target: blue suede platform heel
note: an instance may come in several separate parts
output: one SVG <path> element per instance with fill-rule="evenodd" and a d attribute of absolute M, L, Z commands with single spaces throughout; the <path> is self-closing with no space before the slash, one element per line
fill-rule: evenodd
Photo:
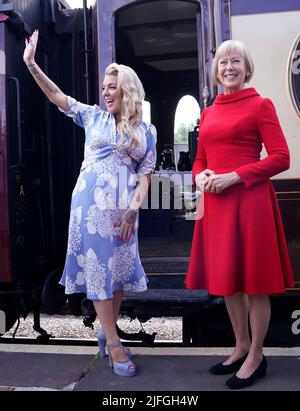
<path fill-rule="evenodd" d="M 106 354 L 106 349 L 105 351 L 106 343 L 106 338 L 104 332 L 101 330 L 100 329 L 97 335 L 98 342 L 99 348 L 99 352 L 100 358 L 105 358 Z"/>
<path fill-rule="evenodd" d="M 97 335 L 98 342 L 99 348 L 99 352 L 100 358 L 105 358 L 106 354 L 106 349 L 105 351 L 106 345 L 106 337 L 102 329 L 100 329 Z M 129 348 L 128 347 L 124 347 L 125 352 L 128 356 L 130 359 L 132 356 L 132 354 Z"/>
<path fill-rule="evenodd" d="M 113 361 L 110 350 L 114 348 L 121 347 L 123 347 L 125 354 L 126 352 L 122 344 L 119 341 L 114 343 L 106 345 L 109 357 L 109 364 L 113 369 L 114 373 L 121 376 L 132 377 L 136 375 L 136 369 L 134 364 L 131 359 L 128 359 L 128 361 L 122 362 Z"/>

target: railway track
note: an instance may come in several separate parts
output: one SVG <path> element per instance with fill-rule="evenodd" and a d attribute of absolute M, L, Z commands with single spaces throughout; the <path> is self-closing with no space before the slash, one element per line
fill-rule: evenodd
<path fill-rule="evenodd" d="M 16 323 L 4 336 L 0 337 L 0 343 L 27 344 L 73 345 L 93 346 L 97 345 L 96 335 L 97 331 L 100 327 L 98 320 L 93 323 L 94 329 L 84 326 L 82 317 L 77 317 L 68 314 L 51 316 L 49 315 L 41 314 L 40 324 L 45 333 L 40 334 L 33 330 L 33 314 L 29 314 L 25 320 L 21 319 L 19 325 Z M 137 334 L 143 330 L 150 335 L 156 332 L 155 344 L 177 344 L 181 342 L 182 336 L 182 323 L 181 318 L 177 317 L 171 318 L 152 318 L 148 321 L 142 324 L 137 320 L 132 320 L 127 317 L 120 317 L 118 324 L 121 330 L 131 334 Z M 142 340 L 126 342 L 131 345 L 142 345 Z"/>

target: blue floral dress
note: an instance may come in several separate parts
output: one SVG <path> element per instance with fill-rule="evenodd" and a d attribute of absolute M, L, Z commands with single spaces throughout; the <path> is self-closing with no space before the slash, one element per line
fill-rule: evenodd
<path fill-rule="evenodd" d="M 117 133 L 114 115 L 101 110 L 97 105 L 91 106 L 83 104 L 68 96 L 69 111 L 60 111 L 72 118 L 75 123 L 85 129 L 85 143 L 84 158 L 78 179 L 72 194 L 67 253 L 65 265 L 60 284 L 64 285 L 66 294 L 81 292 L 86 293 L 88 299 L 95 300 L 102 300 L 111 299 L 114 292 L 124 290 L 139 292 L 147 289 L 147 279 L 141 263 L 138 248 L 138 231 L 127 241 L 122 242 L 119 237 L 120 228 L 116 225 L 120 220 L 122 214 L 128 207 L 137 183 L 138 176 L 153 172 L 156 160 L 156 131 L 154 126 L 145 122 L 141 123 L 137 130 L 137 135 L 139 143 L 135 149 L 121 148 L 117 146 L 119 138 Z M 138 218 L 135 226 L 138 230 Z"/>

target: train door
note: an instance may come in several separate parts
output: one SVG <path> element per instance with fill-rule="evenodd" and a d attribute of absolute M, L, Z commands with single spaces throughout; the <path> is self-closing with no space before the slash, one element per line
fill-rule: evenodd
<path fill-rule="evenodd" d="M 9 218 L 7 210 L 8 198 L 7 175 L 7 137 L 5 104 L 6 94 L 6 89 L 5 85 L 6 79 L 5 75 L 6 71 L 5 62 L 6 62 L 5 49 L 5 27 L 4 23 L 7 17 L 1 17 L 0 24 L 0 104 L 1 108 L 0 113 L 0 210 L 1 214 L 0 223 L 0 247 L 2 251 L 0 255 L 0 281 L 4 283 L 11 281 L 11 252 L 10 247 L 9 224 Z"/>
<path fill-rule="evenodd" d="M 142 209 L 140 216 L 140 248 L 143 262 L 147 271 L 147 259 L 151 258 L 151 272 L 155 271 L 153 258 L 156 258 L 158 269 L 166 272 L 171 269 L 170 258 L 173 262 L 177 261 L 175 271 L 186 271 L 192 236 L 194 220 L 186 218 L 185 202 L 177 198 L 184 190 L 185 183 L 191 190 L 191 171 L 181 172 L 177 170 L 177 160 L 174 154 L 174 121 L 177 104 L 184 95 L 193 96 L 202 109 L 207 102 L 207 94 L 211 93 L 211 84 L 208 69 L 211 58 L 211 42 L 209 25 L 210 11 L 207 1 L 163 0 L 141 2 L 137 1 L 114 0 L 108 5 L 98 11 L 99 31 L 99 72 L 102 77 L 106 66 L 112 61 L 131 66 L 138 74 L 146 91 L 146 98 L 151 108 L 151 121 L 157 128 L 157 167 L 152 179 L 152 198 L 153 200 L 153 188 L 160 177 L 162 183 L 157 209 L 150 209 L 152 200 L 148 198 L 149 209 Z M 167 173 L 161 166 L 163 159 L 162 153 L 167 150 L 173 153 L 174 169 Z M 162 196 L 168 197 L 165 208 Z M 176 173 L 176 179 L 172 178 L 172 173 Z"/>
<path fill-rule="evenodd" d="M 1 186 L 0 190 L 1 206 L 1 224 L 0 307 L 6 314 L 6 326 L 8 330 L 19 315 L 27 315 L 30 309 L 26 302 L 29 294 L 33 295 L 41 280 L 39 268 L 42 246 L 39 218 L 34 219 L 33 215 L 38 216 L 37 196 L 35 190 L 34 174 L 41 163 L 32 162 L 37 124 L 32 117 L 30 122 L 31 105 L 26 105 L 27 89 L 26 69 L 22 63 L 22 51 L 24 47 L 23 36 L 29 35 L 30 28 L 15 11 L 13 4 L 3 4 L 1 11 L 6 13 L 1 15 L 1 123 Z M 28 5 L 27 12 L 32 14 L 32 20 L 36 20 L 39 10 Z"/>
<path fill-rule="evenodd" d="M 0 36 L 0 85 L 1 89 L 0 104 L 1 139 L 0 144 L 0 202 L 1 208 L 0 231 L 0 310 L 5 312 L 7 319 L 6 329 L 10 328 L 19 316 L 25 317 L 35 306 L 38 311 L 43 299 L 43 308 L 50 314 L 58 311 L 66 301 L 63 287 L 58 285 L 65 254 L 71 193 L 77 177 L 82 157 L 84 140 L 81 131 L 59 113 L 58 109 L 47 100 L 36 85 L 23 62 L 24 38 L 32 33 L 34 28 L 38 28 L 40 33 L 36 59 L 42 70 L 68 94 L 73 95 L 83 102 L 83 84 L 80 80 L 82 67 L 79 55 L 82 45 L 83 32 L 82 13 L 64 13 L 60 3 L 51 1 L 39 2 L 32 0 L 19 0 L 1 5 Z M 73 82 L 75 76 L 79 78 L 79 82 Z"/>

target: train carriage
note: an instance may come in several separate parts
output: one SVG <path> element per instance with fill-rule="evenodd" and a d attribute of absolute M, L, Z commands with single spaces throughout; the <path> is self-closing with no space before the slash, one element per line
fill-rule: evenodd
<path fill-rule="evenodd" d="M 55 312 L 66 300 L 61 289 L 56 286 L 65 252 L 66 236 L 68 221 L 69 199 L 79 171 L 83 147 L 81 131 L 64 121 L 56 108 L 48 103 L 32 83 L 32 79 L 22 61 L 25 37 L 31 34 L 35 27 L 40 27 L 41 37 L 37 58 L 43 70 L 65 88 L 67 93 L 82 95 L 83 100 L 86 92 L 84 82 L 73 82 L 75 77 L 84 77 L 84 65 L 77 52 L 84 47 L 83 11 L 70 10 L 66 14 L 61 4 L 55 1 L 35 1 L 0 2 L 1 21 L 0 25 L 1 39 L 1 162 L 0 187 L 1 209 L 0 232 L 1 258 L 0 280 L 1 284 L 0 307 L 6 314 L 6 329 L 10 328 L 19 316 L 26 316 L 31 309 L 38 313 L 45 285 L 54 293 L 56 297 L 51 296 L 51 291 L 44 293 L 47 300 L 49 312 Z M 39 328 L 38 320 L 35 328 Z M 91 68 L 90 76 L 94 75 Z"/>
<path fill-rule="evenodd" d="M 133 67 L 141 78 L 151 110 L 151 119 L 158 131 L 158 166 L 152 178 L 152 189 L 147 202 L 153 205 L 157 195 L 158 207 L 144 207 L 141 213 L 140 230 L 141 257 L 150 279 L 150 293 L 136 296 L 126 295 L 121 312 L 144 321 L 152 316 L 179 315 L 183 317 L 183 343 L 198 345 L 231 345 L 232 337 L 222 298 L 209 297 L 205 290 L 194 293 L 184 289 L 183 281 L 188 262 L 194 222 L 193 211 L 197 201 L 192 191 L 190 170 L 169 172 L 160 168 L 166 149 L 177 150 L 174 138 L 174 118 L 178 103 L 183 96 L 190 95 L 198 101 L 201 110 L 212 103 L 219 90 L 212 83 L 210 69 L 215 49 L 221 42 L 230 38 L 242 40 L 247 44 L 254 59 L 255 71 L 251 84 L 264 96 L 273 99 L 291 152 L 291 169 L 272 180 L 278 197 L 297 286 L 284 295 L 272 297 L 273 313 L 266 345 L 300 345 L 299 333 L 293 325 L 300 309 L 300 76 L 300 37 L 298 25 L 300 9 L 298 1 L 184 0 L 97 0 L 91 8 L 72 10 L 66 0 L 20 1 L 0 1 L 0 104 L 0 145 L 0 199 L 1 209 L 0 232 L 0 309 L 6 314 L 8 330 L 22 316 L 33 310 L 37 313 L 41 309 L 52 314 L 58 312 L 66 301 L 62 288 L 56 284 L 62 269 L 65 251 L 70 198 L 83 155 L 82 132 L 61 115 L 43 96 L 31 79 L 22 60 L 24 38 L 35 28 L 39 28 L 41 37 L 37 58 L 40 66 L 65 92 L 84 102 L 104 104 L 100 98 L 99 81 L 103 78 L 105 67 L 113 61 Z M 89 305 L 81 294 L 69 297 L 69 304 L 74 314 L 86 313 L 92 317 Z M 190 133 L 187 148 L 193 158 L 197 141 L 197 131 Z M 165 195 L 171 198 L 170 205 L 164 206 Z M 181 208 L 174 205 L 179 198 Z"/>

